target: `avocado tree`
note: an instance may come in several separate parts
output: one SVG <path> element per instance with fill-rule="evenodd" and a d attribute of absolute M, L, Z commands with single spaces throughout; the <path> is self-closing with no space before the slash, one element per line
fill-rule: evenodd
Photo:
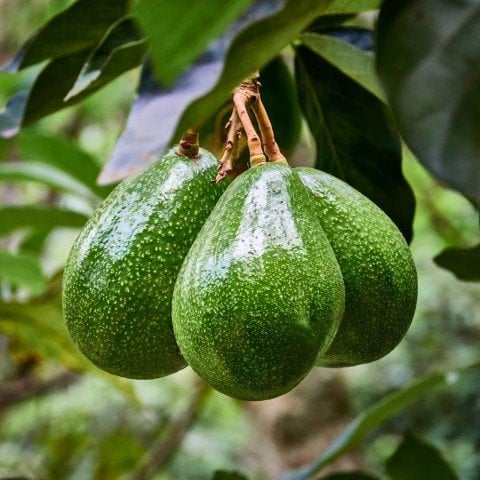
<path fill-rule="evenodd" d="M 8 341 L 7 356 L 22 379 L 43 357 L 63 365 L 60 374 L 34 385 L 33 392 L 73 385 L 85 371 L 106 379 L 140 408 L 131 379 L 161 378 L 190 365 L 207 383 L 195 380 L 194 393 L 186 409 L 131 439 L 124 424 L 101 443 L 100 454 L 108 458 L 83 478 L 170 478 L 155 475 L 173 454 L 205 404 L 211 386 L 237 399 L 262 400 L 281 395 L 296 386 L 314 366 L 342 368 L 376 361 L 397 347 L 411 324 L 417 298 L 417 279 L 408 245 L 414 237 L 415 195 L 404 173 L 405 161 L 425 169 L 431 182 L 464 197 L 472 215 L 478 215 L 480 139 L 478 128 L 480 109 L 480 1 L 437 0 L 336 0 L 193 2 L 75 0 L 58 3 L 56 10 L 5 64 L 1 78 L 20 78 L 0 114 L 1 154 L 11 160 L 0 163 L 0 182 L 11 185 L 33 182 L 48 187 L 49 199 L 40 206 L 30 202 L 0 207 L 2 301 L 0 305 L 0 330 Z M 330 473 L 325 469 L 413 403 L 478 372 L 478 357 L 469 357 L 442 370 L 433 370 L 370 404 L 313 463 L 281 475 L 284 480 L 331 479 L 375 479 L 380 472 L 360 471 Z M 75 121 L 58 136 L 46 135 L 37 128 L 53 114 L 86 101 L 109 83 L 124 75 L 137 86 L 122 132 L 103 165 L 66 138 Z M 378 469 L 390 480 L 461 478 L 430 439 L 407 432 Z M 428 195 L 419 199 L 419 209 L 427 208 L 449 248 L 428 246 L 438 269 L 446 269 L 463 281 L 480 281 L 480 244 L 471 243 L 478 231 L 466 236 Z M 41 260 L 52 236 L 60 229 L 85 226 L 74 246 L 63 276 L 63 263 L 48 275 Z M 67 453 L 44 478 L 62 478 L 72 470 Z M 218 480 L 248 478 L 241 473 L 217 470 L 207 477 Z M 99 116 L 111 116 L 107 100 Z M 260 323 L 264 317 L 276 319 L 274 324 Z"/>

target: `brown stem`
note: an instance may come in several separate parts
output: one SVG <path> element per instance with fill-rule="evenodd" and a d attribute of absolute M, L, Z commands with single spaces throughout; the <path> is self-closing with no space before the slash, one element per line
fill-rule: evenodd
<path fill-rule="evenodd" d="M 158 471 L 178 449 L 189 429 L 196 419 L 207 393 L 211 390 L 207 383 L 202 382 L 197 388 L 190 402 L 184 411 L 179 414 L 171 423 L 169 427 L 166 436 L 159 439 L 152 444 L 149 450 L 141 460 L 135 471 L 125 477 L 125 480 L 147 480 L 153 477 Z"/>
<path fill-rule="evenodd" d="M 234 108 L 236 109 L 242 123 L 247 139 L 248 146 L 250 154 L 250 159 L 251 167 L 265 163 L 266 159 L 262 147 L 261 141 L 250 118 L 248 111 L 250 105 L 256 101 L 258 96 L 258 84 L 257 77 L 254 77 L 242 83 L 241 86 L 235 89 L 233 97 Z"/>
<path fill-rule="evenodd" d="M 198 158 L 199 154 L 199 136 L 198 129 L 190 128 L 185 134 L 179 143 L 176 153 L 179 155 L 188 157 L 189 158 Z"/>
<path fill-rule="evenodd" d="M 231 111 L 232 107 L 231 102 L 222 108 L 220 112 L 216 116 L 214 126 L 214 133 L 215 149 L 218 150 L 223 149 L 224 143 L 226 141 L 225 134 L 225 130 L 228 129 L 228 121 L 226 126 L 224 120 L 225 115 L 230 111 Z"/>
<path fill-rule="evenodd" d="M 243 127 L 238 114 L 236 108 L 233 108 L 230 118 L 225 127 L 228 132 L 223 156 L 221 158 L 215 182 L 218 183 L 224 179 L 228 175 L 232 173 L 235 163 L 238 159 L 239 153 L 239 142 L 242 135 Z"/>
<path fill-rule="evenodd" d="M 256 117 L 261 134 L 264 148 L 269 161 L 276 162 L 287 163 L 285 156 L 281 152 L 274 136 L 272 125 L 267 112 L 259 94 L 258 95 L 256 101 L 251 103 L 251 107 Z"/>
<path fill-rule="evenodd" d="M 44 380 L 32 377 L 22 378 L 5 384 L 0 387 L 0 415 L 12 405 L 16 405 L 20 402 L 39 396 L 45 395 L 57 390 L 65 388 L 75 383 L 81 377 L 68 371 L 64 371 L 48 379 Z"/>

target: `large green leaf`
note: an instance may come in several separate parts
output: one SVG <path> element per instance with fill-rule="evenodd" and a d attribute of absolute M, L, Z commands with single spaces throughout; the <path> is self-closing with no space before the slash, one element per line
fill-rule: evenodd
<path fill-rule="evenodd" d="M 415 200 L 411 189 L 402 174 L 400 141 L 396 132 L 391 126 L 383 102 L 321 57 L 306 47 L 298 47 L 295 64 L 298 92 L 302 108 L 317 146 L 317 158 L 316 167 L 341 178 L 368 197 L 387 213 L 399 228 L 408 242 L 412 237 L 412 224 L 415 206 Z"/>
<path fill-rule="evenodd" d="M 235 20 L 248 7 L 252 0 L 236 0 L 228 2 L 227 7 L 224 1 L 218 0 L 198 0 L 194 2 L 183 0 L 170 1 L 166 0 L 139 0 L 133 9 L 133 13 L 146 35 L 150 43 L 152 61 L 157 78 L 163 83 L 169 85 L 184 70 L 186 66 L 203 52 L 211 41 L 221 34 L 231 22 Z"/>
<path fill-rule="evenodd" d="M 76 52 L 98 43 L 112 23 L 116 21 L 127 13 L 130 0 L 119 0 L 114 2 L 107 0 L 78 0 L 70 7 L 57 15 L 48 22 L 24 44 L 15 58 L 6 69 L 12 71 L 27 67 L 51 58 L 56 58 Z"/>
<path fill-rule="evenodd" d="M 145 47 L 142 41 L 128 43 L 113 49 L 100 74 L 87 85 L 83 83 L 81 91 L 77 90 L 74 95 L 66 98 L 81 73 L 85 63 L 89 61 L 91 54 L 91 49 L 89 48 L 52 60 L 38 75 L 27 94 L 23 93 L 15 95 L 7 104 L 4 110 L 0 111 L 0 136 L 8 137 L 17 134 L 19 129 L 55 112 L 78 103 L 126 71 L 137 66 L 142 62 L 145 52 Z"/>
<path fill-rule="evenodd" d="M 0 249 L 0 280 L 5 281 L 15 286 L 27 288 L 33 295 L 37 295 L 43 292 L 46 287 L 46 280 L 42 272 L 38 259 L 32 256 L 23 254 L 14 254 L 6 250 Z"/>
<path fill-rule="evenodd" d="M 97 195 L 103 198 L 108 194 L 111 189 L 98 186 L 96 180 L 100 171 L 99 165 L 95 158 L 89 153 L 82 149 L 73 142 L 58 135 L 49 135 L 40 133 L 30 130 L 25 130 L 19 135 L 18 142 L 19 149 L 22 158 L 29 161 L 40 162 L 50 165 L 68 174 L 77 180 L 82 183 Z"/>
<path fill-rule="evenodd" d="M 372 432 L 387 420 L 439 387 L 450 385 L 457 382 L 460 376 L 480 367 L 479 363 L 454 371 L 433 373 L 385 397 L 359 414 L 340 436 L 330 446 L 313 465 L 305 469 L 285 475 L 281 480 L 313 480 L 319 472 L 338 458 L 358 445 Z"/>
<path fill-rule="evenodd" d="M 373 55 L 358 48 L 351 44 L 329 35 L 319 34 L 307 32 L 301 36 L 302 43 L 331 64 L 344 74 L 381 100 L 385 102 L 385 95 L 379 82 L 375 68 L 375 60 Z"/>
<path fill-rule="evenodd" d="M 480 196 L 479 160 L 480 156 L 480 136 L 478 132 L 478 120 L 480 116 L 480 1 L 426 0 L 385 0 L 378 21 L 377 62 L 378 71 L 403 137 L 408 145 L 422 163 L 438 177 L 471 198 Z"/>
<path fill-rule="evenodd" d="M 88 217 L 80 213 L 56 207 L 50 206 L 23 205 L 25 206 L 8 206 L 0 207 L 0 236 L 20 228 L 33 228 L 50 229 L 54 227 L 81 227 L 88 219 Z"/>
<path fill-rule="evenodd" d="M 436 447 L 415 435 L 408 433 L 392 456 L 388 460 L 386 464 L 386 472 L 392 480 L 459 480 L 459 476 L 455 472 L 451 466 Z"/>
<path fill-rule="evenodd" d="M 215 87 L 202 97 L 190 104 L 183 114 L 176 130 L 174 138 L 179 138 L 189 127 L 202 123 L 220 107 L 224 101 L 228 99 L 233 89 L 253 72 L 263 67 L 273 58 L 316 18 L 323 13 L 331 0 L 289 0 L 281 11 L 267 18 L 255 23 L 238 34 L 232 43 L 221 75 Z"/>
<path fill-rule="evenodd" d="M 40 72 L 26 95 L 22 95 L 17 102 L 12 103 L 12 99 L 8 102 L 6 108 L 0 112 L 0 127 L 6 125 L 6 129 L 0 130 L 0 136 L 11 136 L 16 134 L 21 127 L 52 113 L 75 103 L 74 101 L 64 102 L 64 98 L 74 83 L 81 69 L 88 57 L 89 49 L 87 49 L 53 60 Z M 12 114 L 12 105 L 16 108 Z M 16 94 L 13 98 L 17 98 L 20 94 Z M 6 123 L 5 118 L 10 120 Z"/>
<path fill-rule="evenodd" d="M 327 9 L 325 13 L 328 14 L 336 14 L 355 13 L 359 13 L 365 11 L 378 9 L 383 1 L 381 0 L 334 0 L 331 4 Z"/>
<path fill-rule="evenodd" d="M 479 244 L 471 248 L 448 248 L 434 258 L 435 263 L 440 266 L 451 271 L 458 279 L 466 281 L 480 281 L 480 244 Z"/>
<path fill-rule="evenodd" d="M 69 175 L 51 166 L 32 162 L 16 162 L 14 163 L 8 163 L 0 164 L 0 182 L 20 182 L 29 181 L 46 185 L 60 191 L 74 194 L 94 201 L 98 200 L 89 189 Z"/>
<path fill-rule="evenodd" d="M 73 86 L 66 96 L 65 102 L 88 89 L 93 89 L 97 85 L 103 85 L 129 70 L 138 66 L 143 62 L 147 49 L 146 40 L 141 37 L 133 21 L 129 18 L 126 18 L 113 25 L 99 44 L 94 49 L 87 60 Z"/>

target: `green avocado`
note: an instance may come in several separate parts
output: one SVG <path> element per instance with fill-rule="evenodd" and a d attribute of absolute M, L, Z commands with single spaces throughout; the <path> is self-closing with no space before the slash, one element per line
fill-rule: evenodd
<path fill-rule="evenodd" d="M 118 185 L 93 215 L 81 232 L 72 249 L 64 272 L 63 289 L 63 308 L 68 330 L 72 338 L 84 355 L 100 368 L 122 377 L 142 379 L 154 378 L 170 374 L 186 366 L 174 338 L 171 320 L 171 300 L 177 273 L 193 241 L 225 187 L 213 183 L 218 162 L 210 152 L 201 149 L 199 158 L 192 159 L 178 155 L 172 150 L 141 174 Z"/>
<path fill-rule="evenodd" d="M 233 181 L 219 201 L 198 235 L 178 275 L 173 297 L 172 312 L 174 331 L 180 350 L 191 367 L 214 388 L 233 397 L 249 400 L 263 400 L 283 394 L 298 384 L 313 366 L 319 351 L 324 352 L 330 345 L 343 312 L 344 290 L 341 272 L 330 245 L 311 206 L 309 195 L 294 171 L 286 165 L 269 163 L 246 171 Z"/>
<path fill-rule="evenodd" d="M 326 173 L 310 168 L 296 168 L 296 172 L 311 194 L 317 216 L 330 242 L 342 271 L 345 287 L 345 313 L 333 342 L 328 350 L 319 354 L 317 361 L 318 366 L 335 367 L 350 366 L 371 362 L 384 356 L 397 346 L 408 330 L 415 311 L 417 296 L 417 278 L 416 269 L 408 246 L 399 230 L 386 214 L 366 197 L 342 181 Z"/>

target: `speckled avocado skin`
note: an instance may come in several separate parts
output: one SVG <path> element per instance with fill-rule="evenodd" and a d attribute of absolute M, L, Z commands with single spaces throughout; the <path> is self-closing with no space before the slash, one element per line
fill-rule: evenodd
<path fill-rule="evenodd" d="M 399 230 L 384 212 L 363 195 L 342 181 L 326 173 L 309 168 L 294 169 L 311 193 L 317 215 L 331 244 L 343 274 L 346 294 L 344 316 L 330 349 L 318 356 L 317 365 L 329 367 L 351 366 L 374 361 L 384 356 L 397 346 L 408 330 L 415 311 L 417 296 L 417 274 L 410 250 Z"/>
<path fill-rule="evenodd" d="M 63 289 L 63 308 L 68 330 L 79 349 L 97 366 L 111 373 L 124 377 L 142 379 L 154 378 L 170 374 L 186 366 L 174 338 L 171 320 L 171 299 L 177 273 L 194 239 L 226 186 L 213 184 L 218 161 L 211 153 L 201 149 L 199 158 L 194 160 L 178 155 L 172 150 L 140 175 L 121 183 L 95 212 L 81 232 L 72 249 L 64 272 Z"/>
<path fill-rule="evenodd" d="M 191 367 L 214 388 L 233 397 L 249 400 L 263 400 L 283 394 L 298 384 L 312 367 L 319 351 L 326 351 L 334 335 L 343 312 L 344 298 L 343 280 L 332 250 L 318 221 L 310 212 L 308 193 L 290 167 L 279 164 L 267 164 L 247 171 L 233 181 L 219 201 L 194 242 L 178 276 L 174 294 L 172 312 L 175 335 L 182 353 Z"/>

